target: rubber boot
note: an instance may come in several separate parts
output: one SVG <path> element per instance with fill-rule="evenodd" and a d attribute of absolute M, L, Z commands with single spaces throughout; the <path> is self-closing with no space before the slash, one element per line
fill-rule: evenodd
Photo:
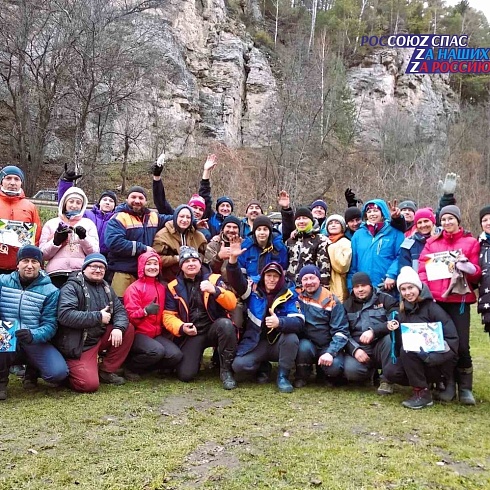
<path fill-rule="evenodd" d="M 471 367 L 469 368 L 458 368 L 457 370 L 458 392 L 459 402 L 464 405 L 476 405 L 476 402 L 472 392 L 473 374 L 473 368 Z"/>
<path fill-rule="evenodd" d="M 308 380 L 310 376 L 310 365 L 300 364 L 296 366 L 295 377 L 295 379 L 293 384 L 295 388 L 301 388 L 307 385 Z"/>
<path fill-rule="evenodd" d="M 279 367 L 278 371 L 277 380 L 277 386 L 280 392 L 283 393 L 289 393 L 293 392 L 293 386 L 289 380 L 290 370 L 288 369 L 283 368 Z"/>
<path fill-rule="evenodd" d="M 223 388 L 226 390 L 234 390 L 237 386 L 236 380 L 234 378 L 231 366 L 235 355 L 234 351 L 225 351 L 219 355 L 220 369 L 220 378 L 222 382 Z"/>
<path fill-rule="evenodd" d="M 434 390 L 433 395 L 433 399 L 445 402 L 450 402 L 455 399 L 456 393 L 456 384 L 454 374 L 450 373 L 452 374 L 446 376 L 445 383 L 444 382 L 445 390 Z"/>

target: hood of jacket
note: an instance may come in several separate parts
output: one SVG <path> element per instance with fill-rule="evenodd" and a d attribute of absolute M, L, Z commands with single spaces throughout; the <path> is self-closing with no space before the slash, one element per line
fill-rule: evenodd
<path fill-rule="evenodd" d="M 365 203 L 362 209 L 361 214 L 363 220 L 364 222 L 364 216 L 366 212 L 367 206 L 370 204 L 376 204 L 380 209 L 381 210 L 384 221 L 390 221 L 391 219 L 391 215 L 389 211 L 389 209 L 385 201 L 381 199 L 371 199 Z"/>
<path fill-rule="evenodd" d="M 142 254 L 138 257 L 138 277 L 139 279 L 143 279 L 145 277 L 144 268 L 147 261 L 151 258 L 155 258 L 158 260 L 159 268 L 159 272 L 161 272 L 162 265 L 162 261 L 160 256 L 159 255 L 159 254 L 154 251 L 149 251 Z"/>
<path fill-rule="evenodd" d="M 65 193 L 62 197 L 59 203 L 58 208 L 58 214 L 59 218 L 67 221 L 78 220 L 82 218 L 87 208 L 88 200 L 84 192 L 81 188 L 75 187 L 70 187 Z M 68 197 L 74 193 L 79 194 L 82 198 L 82 207 L 79 213 L 75 216 L 70 219 L 66 217 L 63 211 Z"/>

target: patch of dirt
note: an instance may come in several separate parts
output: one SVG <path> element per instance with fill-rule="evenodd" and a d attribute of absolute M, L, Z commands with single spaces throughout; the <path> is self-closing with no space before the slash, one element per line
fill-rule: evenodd
<path fill-rule="evenodd" d="M 242 438 L 234 438 L 226 442 L 222 445 L 213 441 L 209 441 L 200 446 L 186 457 L 180 472 L 171 476 L 177 480 L 185 480 L 187 484 L 187 488 L 196 488 L 208 481 L 218 481 L 222 479 L 225 474 L 240 467 L 240 461 L 233 451 L 236 447 L 241 447 L 249 449 L 249 442 Z"/>
<path fill-rule="evenodd" d="M 183 415 L 186 410 L 192 408 L 199 412 L 200 412 L 216 408 L 223 408 L 231 405 L 231 399 L 224 399 L 216 401 L 206 400 L 197 400 L 192 395 L 184 394 L 185 395 L 172 396 L 165 399 L 164 404 L 159 407 L 160 413 L 165 416 L 174 416 Z"/>
<path fill-rule="evenodd" d="M 454 459 L 451 454 L 446 451 L 442 448 L 433 446 L 433 450 L 436 455 L 440 457 L 440 461 L 435 464 L 442 466 L 447 466 L 452 470 L 459 475 L 464 476 L 469 476 L 478 473 L 482 471 L 486 471 L 486 467 L 483 465 L 472 466 L 464 461 L 459 461 Z"/>

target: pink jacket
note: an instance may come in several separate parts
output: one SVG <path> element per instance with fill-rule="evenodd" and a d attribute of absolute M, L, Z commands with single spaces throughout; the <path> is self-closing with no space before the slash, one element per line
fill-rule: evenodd
<path fill-rule="evenodd" d="M 89 218 L 82 218 L 84 212 L 88 201 L 82 190 L 72 186 L 69 192 L 63 196 L 59 204 L 59 217 L 51 219 L 43 226 L 39 246 L 44 255 L 44 260 L 48 261 L 46 268 L 48 274 L 77 271 L 81 270 L 86 255 L 99 251 L 99 240 L 96 226 Z M 68 238 L 61 246 L 54 245 L 53 240 L 54 234 L 60 222 L 62 221 L 71 227 L 82 226 L 86 231 L 86 237 L 82 241 L 74 231 L 68 234 Z M 69 219 L 63 214 L 63 207 L 67 196 L 74 193 L 75 192 L 83 197 L 83 205 L 82 209 L 78 215 Z"/>
<path fill-rule="evenodd" d="M 439 252 L 460 250 L 476 268 L 476 272 L 472 275 L 466 274 L 467 281 L 471 284 L 477 284 L 481 276 L 481 268 L 479 265 L 479 258 L 480 246 L 478 241 L 468 232 L 460 228 L 459 231 L 453 234 L 449 234 L 444 231 L 437 235 L 428 239 L 419 259 L 419 274 L 421 281 L 427 285 L 436 301 L 455 303 L 459 303 L 463 301 L 470 304 L 476 302 L 476 296 L 473 289 L 468 293 L 464 295 L 455 294 L 451 293 L 446 299 L 442 297 L 449 287 L 451 279 L 441 279 L 429 281 L 427 278 L 426 267 L 426 263 L 429 258 L 428 254 Z"/>

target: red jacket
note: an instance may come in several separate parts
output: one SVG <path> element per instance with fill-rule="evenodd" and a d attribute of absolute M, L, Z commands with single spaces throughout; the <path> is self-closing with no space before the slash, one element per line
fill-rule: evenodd
<path fill-rule="evenodd" d="M 426 270 L 426 263 L 429 258 L 428 254 L 447 251 L 453 251 L 461 249 L 463 253 L 476 268 L 475 274 L 467 274 L 466 278 L 470 286 L 478 283 L 481 275 L 481 268 L 479 265 L 479 258 L 480 246 L 478 242 L 470 233 L 460 228 L 458 232 L 450 234 L 444 231 L 438 235 L 428 239 L 419 259 L 419 274 L 421 281 L 428 286 L 435 300 L 442 302 L 459 303 L 463 301 L 470 304 L 476 302 L 476 296 L 472 288 L 470 293 L 462 295 L 452 293 L 446 298 L 441 297 L 449 287 L 451 279 L 441 279 L 428 281 Z"/>
<path fill-rule="evenodd" d="M 9 196 L 0 190 L 0 219 L 5 219 L 19 221 L 26 223 L 32 223 L 37 225 L 35 236 L 35 245 L 38 246 L 42 227 L 38 211 L 35 205 L 25 197 L 23 190 L 19 196 Z M 15 270 L 17 264 L 16 259 L 18 248 L 11 246 L 6 246 L 5 250 L 0 253 L 0 269 Z"/>
<path fill-rule="evenodd" d="M 165 301 L 165 287 L 159 282 L 158 277 L 151 278 L 144 275 L 144 266 L 149 258 L 157 258 L 159 262 L 159 269 L 161 270 L 162 265 L 160 257 L 155 251 L 142 253 L 138 258 L 138 280 L 131 284 L 124 293 L 124 305 L 127 311 L 130 323 L 135 327 L 135 333 L 143 334 L 153 338 L 162 334 L 163 326 L 162 318 Z M 156 297 L 161 310 L 155 315 L 146 315 L 144 308 L 155 300 Z"/>

